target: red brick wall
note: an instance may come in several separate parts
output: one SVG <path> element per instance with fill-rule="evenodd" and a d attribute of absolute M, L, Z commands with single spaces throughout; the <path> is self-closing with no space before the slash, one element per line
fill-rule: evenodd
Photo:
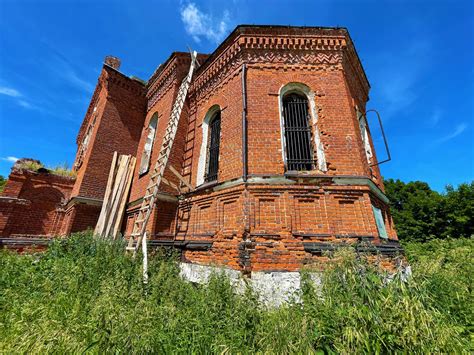
<path fill-rule="evenodd" d="M 53 235 L 58 234 L 64 215 L 64 208 L 65 203 L 69 197 L 74 183 L 74 179 L 59 176 L 47 173 L 38 173 L 27 171 L 12 170 L 2 195 L 0 195 L 0 236 L 26 235 L 30 236 L 41 235 Z"/>
<path fill-rule="evenodd" d="M 242 96 L 240 71 L 237 70 L 230 75 L 230 78 L 220 85 L 216 85 L 215 89 L 205 96 L 197 96 L 193 87 L 189 97 L 192 104 L 190 110 L 185 157 L 184 168 L 183 172 L 187 178 L 190 174 L 192 183 L 196 187 L 197 174 L 199 163 L 203 132 L 202 126 L 206 115 L 212 107 L 216 105 L 220 107 L 221 111 L 221 142 L 219 152 L 219 165 L 218 182 L 242 177 Z"/>
<path fill-rule="evenodd" d="M 380 243 L 371 204 L 378 206 L 383 211 L 387 232 L 391 240 L 397 239 L 387 204 L 379 199 L 369 186 L 371 180 L 383 191 L 378 167 L 370 168 L 366 158 L 355 106 L 364 112 L 369 87 L 350 39 L 344 30 L 322 33 L 314 33 L 269 29 L 252 31 L 247 29 L 230 38 L 197 73 L 190 94 L 190 109 L 187 144 L 185 150 L 184 174 L 191 176 L 192 185 L 196 186 L 202 135 L 202 123 L 209 109 L 216 104 L 223 108 L 218 183 L 228 182 L 242 177 L 242 103 L 241 68 L 243 63 L 247 63 L 248 149 L 248 163 L 249 181 L 247 189 L 241 184 L 231 188 L 217 185 L 217 189 L 198 190 L 189 195 L 192 201 L 178 207 L 178 239 L 213 242 L 209 251 L 184 251 L 185 260 L 198 263 L 227 265 L 232 268 L 258 270 L 295 270 L 314 259 L 313 255 L 304 249 L 307 243 L 352 243 L 367 240 L 375 244 Z M 287 185 L 278 185 L 275 181 L 255 180 L 264 176 L 283 177 L 285 170 L 282 153 L 279 95 L 281 88 L 290 83 L 304 84 L 314 95 L 317 123 L 311 128 L 319 132 L 328 169 L 324 171 L 317 169 L 286 178 Z M 332 179 L 349 178 L 344 181 Z"/>
<path fill-rule="evenodd" d="M 147 96 L 149 103 L 147 117 L 143 126 L 143 132 L 137 149 L 137 161 L 129 201 L 133 202 L 142 198 L 148 184 L 163 141 L 164 134 L 170 118 L 173 105 L 183 78 L 187 75 L 190 62 L 189 53 L 174 53 L 170 58 L 165 66 L 149 86 Z M 158 236 L 168 235 L 168 237 L 174 233 L 174 225 L 177 203 L 170 203 L 158 201 L 157 206 L 149 222 L 148 227 L 152 235 Z M 186 140 L 186 135 L 188 123 L 188 102 L 184 106 L 171 152 L 168 163 L 179 171 L 182 170 Z M 150 120 L 156 112 L 159 118 L 150 160 L 149 170 L 144 174 L 139 174 L 140 161 L 144 148 Z M 135 216 L 139 203 L 128 208 L 124 229 L 126 233 L 131 233 Z M 164 194 L 175 195 L 179 193 L 171 187 L 162 183 L 160 189 Z M 179 186 L 179 180 L 167 168 L 164 177 L 168 180 Z M 157 211 L 161 217 L 155 216 Z"/>
<path fill-rule="evenodd" d="M 180 212 L 190 208 L 188 227 L 182 225 L 179 231 L 187 240 L 214 242 L 210 251 L 186 251 L 184 257 L 188 261 L 206 264 L 223 265 L 242 270 L 251 265 L 252 271 L 267 270 L 296 270 L 313 260 L 314 256 L 303 248 L 305 243 L 319 242 L 339 244 L 344 243 L 351 244 L 363 240 L 380 243 L 371 206 L 371 200 L 381 204 L 366 186 L 321 186 L 306 184 L 290 186 L 284 185 L 249 185 L 247 195 L 243 186 L 233 188 L 223 191 L 196 195 L 189 204 L 180 206 Z M 397 240 L 390 216 L 384 214 L 389 239 Z M 246 262 L 246 255 L 250 258 Z"/>
<path fill-rule="evenodd" d="M 138 144 L 142 133 L 146 109 L 145 91 L 142 83 L 132 79 L 109 67 L 104 65 L 91 105 L 86 115 L 83 126 L 78 136 L 78 150 L 89 125 L 95 120 L 91 137 L 81 165 L 77 169 L 77 180 L 71 195 L 73 199 L 78 196 L 101 201 L 104 195 L 113 154 L 115 150 L 120 154 L 128 154 L 136 156 Z M 95 227 L 100 211 L 95 200 L 91 206 L 84 206 L 85 201 L 74 212 L 75 204 L 74 199 L 68 208 L 65 224 L 62 228 L 63 234 Z M 79 149 L 76 164 L 79 158 Z"/>
<path fill-rule="evenodd" d="M 129 78 L 105 65 L 99 79 L 101 89 L 97 102 L 96 121 L 93 133 L 82 165 L 78 170 L 78 179 L 74 187 L 72 196 L 82 196 L 91 198 L 102 199 L 104 194 L 113 153 L 136 155 L 138 143 L 141 135 L 145 116 L 145 110 L 146 102 L 144 96 L 144 88 L 142 84 Z"/>
<path fill-rule="evenodd" d="M 97 205 L 92 205 L 84 203 L 75 203 L 70 206 L 65 208 L 65 212 L 64 221 L 62 224 L 60 232 L 61 235 L 68 235 L 71 233 L 82 231 L 89 229 L 94 229 L 100 214 L 101 206 Z"/>

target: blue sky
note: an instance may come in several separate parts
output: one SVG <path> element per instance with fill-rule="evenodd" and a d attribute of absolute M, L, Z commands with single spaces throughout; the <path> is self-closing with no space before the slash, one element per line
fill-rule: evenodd
<path fill-rule="evenodd" d="M 172 51 L 185 51 L 188 45 L 201 52 L 210 53 L 237 24 L 268 24 L 348 27 L 372 87 L 367 108 L 375 108 L 381 113 L 393 160 L 381 166 L 385 177 L 398 178 L 405 181 L 418 180 L 426 181 L 440 192 L 445 185 L 473 181 L 474 175 L 474 2 L 470 1 L 296 1 L 252 1 L 248 0 L 210 1 L 172 1 L 28 0 L 0 0 L 0 175 L 7 175 L 15 158 L 34 157 L 51 166 L 66 162 L 72 165 L 76 151 L 75 138 L 85 113 L 99 74 L 104 56 L 109 54 L 121 57 L 123 73 L 147 79 Z M 384 158 L 383 146 L 374 116 L 369 118 L 380 159 Z"/>

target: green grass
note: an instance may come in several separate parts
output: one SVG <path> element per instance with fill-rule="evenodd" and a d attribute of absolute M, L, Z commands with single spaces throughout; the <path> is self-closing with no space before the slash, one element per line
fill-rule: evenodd
<path fill-rule="evenodd" d="M 180 279 L 176 261 L 163 253 L 158 253 L 150 258 L 150 282 L 145 288 L 141 281 L 141 263 L 125 255 L 121 244 L 94 240 L 86 233 L 76 235 L 66 241 L 57 242 L 44 254 L 22 255 L 4 252 L 0 256 L 0 353 L 85 352 L 228 353 L 332 353 L 443 352 L 456 353 L 472 351 L 472 285 L 471 281 L 473 240 L 450 240 L 423 245 L 411 243 L 406 245 L 414 276 L 406 283 L 396 277 L 391 283 L 371 263 L 347 250 L 339 252 L 323 275 L 323 288 L 317 288 L 310 282 L 305 282 L 301 304 L 295 303 L 276 309 L 268 309 L 260 304 L 252 290 L 237 295 L 224 276 L 215 275 L 207 286 L 196 286 Z"/>

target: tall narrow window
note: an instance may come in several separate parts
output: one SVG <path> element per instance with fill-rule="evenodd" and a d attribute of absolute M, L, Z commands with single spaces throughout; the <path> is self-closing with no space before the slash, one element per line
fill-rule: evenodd
<path fill-rule="evenodd" d="M 216 181 L 218 176 L 219 160 L 220 133 L 221 123 L 221 114 L 219 110 L 210 121 L 209 126 L 209 135 L 208 156 L 208 160 L 206 178 L 206 182 Z"/>
<path fill-rule="evenodd" d="M 287 95 L 283 99 L 283 108 L 284 124 L 286 148 L 286 156 L 287 170 L 295 170 L 299 171 L 306 170 L 313 170 L 316 161 L 313 159 L 312 136 L 308 108 L 308 101 L 306 97 L 301 95 L 292 93 Z"/>
<path fill-rule="evenodd" d="M 370 164 L 373 156 L 372 149 L 370 144 L 368 130 L 367 125 L 367 121 L 366 116 L 361 113 L 361 112 L 357 110 L 357 113 L 359 121 L 359 125 L 366 155 L 367 159 L 367 160 Z"/>
<path fill-rule="evenodd" d="M 140 167 L 139 174 L 143 174 L 147 172 L 149 168 L 149 166 L 152 150 L 153 145 L 156 133 L 156 129 L 158 121 L 158 116 L 156 112 L 152 117 L 149 125 L 146 139 L 141 159 L 140 163 Z"/>

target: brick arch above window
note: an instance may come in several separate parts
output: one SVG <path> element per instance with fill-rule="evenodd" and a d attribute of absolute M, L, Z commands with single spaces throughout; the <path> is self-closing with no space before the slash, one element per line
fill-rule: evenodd
<path fill-rule="evenodd" d="M 279 93 L 279 102 L 280 122 L 281 132 L 282 152 L 282 156 L 286 168 L 287 166 L 285 130 L 285 122 L 283 108 L 284 110 L 284 98 L 292 94 L 298 95 L 302 97 L 306 97 L 308 104 L 308 109 L 310 117 L 310 123 L 312 127 L 312 143 L 315 147 L 316 159 L 316 168 L 323 172 L 327 172 L 327 167 L 323 145 L 320 138 L 320 134 L 318 126 L 318 118 L 315 100 L 315 93 L 306 84 L 297 82 L 291 82 L 281 86 Z"/>

